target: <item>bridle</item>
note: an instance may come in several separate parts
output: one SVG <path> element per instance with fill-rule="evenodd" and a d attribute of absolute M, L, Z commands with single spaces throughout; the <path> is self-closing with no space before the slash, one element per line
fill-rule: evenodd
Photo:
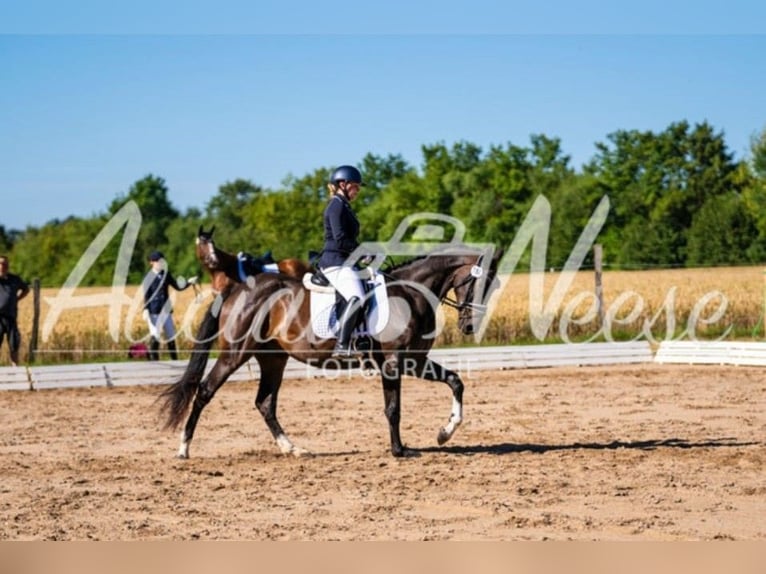
<path fill-rule="evenodd" d="M 200 234 L 196 239 L 197 245 L 204 245 L 208 247 L 207 252 L 203 255 L 205 264 L 209 266 L 209 267 L 213 267 L 218 264 L 218 258 L 215 249 L 215 245 L 213 241 L 211 236 Z"/>
<path fill-rule="evenodd" d="M 484 275 L 484 270 L 480 264 L 482 257 L 479 257 L 474 265 L 472 265 L 470 273 L 462 280 L 450 288 L 457 293 L 458 288 L 468 285 L 465 296 L 461 302 L 446 295 L 440 299 L 442 303 L 459 311 L 469 309 L 474 312 L 483 313 L 487 311 L 487 305 L 474 303 L 472 300 L 474 287 L 478 279 Z"/>

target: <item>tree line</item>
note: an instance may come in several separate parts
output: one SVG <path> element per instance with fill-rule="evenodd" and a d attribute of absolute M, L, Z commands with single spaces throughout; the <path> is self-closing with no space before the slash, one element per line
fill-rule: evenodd
<path fill-rule="evenodd" d="M 367 154 L 358 165 L 368 185 L 355 202 L 364 241 L 387 241 L 404 217 L 420 211 L 453 215 L 466 225 L 466 241 L 509 245 L 535 199 L 542 193 L 550 202 L 552 213 L 546 265 L 561 268 L 599 201 L 608 194 L 612 210 L 599 237 L 607 269 L 762 264 L 766 259 L 766 129 L 752 137 L 749 156 L 737 161 L 726 145 L 724 134 L 705 122 L 693 125 L 681 120 L 658 132 L 620 129 L 596 144 L 592 160 L 575 170 L 559 139 L 536 134 L 524 146 L 511 143 L 483 148 L 466 141 L 422 145 L 422 165 L 415 167 L 396 154 L 381 156 Z M 216 227 L 216 242 L 227 251 L 272 252 L 275 258 L 302 257 L 322 246 L 322 213 L 328 197 L 325 181 L 334 166 L 324 166 L 300 177 L 288 176 L 281 189 L 266 189 L 249 180 L 235 179 L 221 185 L 204 207 L 179 211 L 169 199 L 165 180 L 152 173 L 132 184 L 128 191 L 115 197 L 102 213 L 88 218 L 70 217 L 20 231 L 0 228 L 0 251 L 11 254 L 14 271 L 26 278 L 39 277 L 44 286 L 61 286 L 102 226 L 129 200 L 135 200 L 144 218 L 131 262 L 129 281 L 138 284 L 146 270 L 146 255 L 161 248 L 177 273 L 189 275 L 201 273 L 193 251 L 198 226 Z M 87 285 L 111 285 L 121 237 L 114 238 L 82 281 Z"/>

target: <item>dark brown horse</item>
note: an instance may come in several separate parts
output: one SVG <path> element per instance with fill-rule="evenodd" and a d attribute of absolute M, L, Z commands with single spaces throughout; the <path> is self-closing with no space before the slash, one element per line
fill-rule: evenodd
<path fill-rule="evenodd" d="M 331 357 L 335 339 L 313 336 L 308 292 L 300 281 L 286 275 L 263 273 L 252 283 L 235 285 L 209 308 L 201 325 L 195 350 L 182 378 L 163 392 L 160 398 L 167 428 L 178 428 L 192 405 L 182 433 L 178 457 L 188 458 L 190 444 L 201 412 L 227 378 L 253 356 L 260 366 L 260 379 L 255 403 L 281 451 L 298 455 L 306 452 L 294 446 L 277 420 L 277 401 L 284 370 L 289 357 L 323 369 L 344 368 L 361 365 L 356 360 L 350 364 Z M 452 391 L 452 407 L 448 422 L 438 433 L 437 441 L 441 445 L 451 438 L 463 419 L 462 398 L 464 386 L 458 373 L 443 367 L 426 357 L 437 335 L 437 309 L 440 301 L 458 308 L 458 326 L 464 334 L 471 334 L 486 309 L 481 303 L 497 283 L 494 279 L 500 254 L 491 257 L 491 248 L 484 253 L 460 245 L 446 253 L 426 255 L 387 270 L 387 286 L 390 314 L 385 330 L 372 340 L 372 348 L 362 362 L 380 372 L 384 398 L 384 411 L 390 427 L 390 447 L 394 457 L 408 454 L 400 438 L 400 396 L 402 375 L 446 383 Z M 210 348 L 218 338 L 221 348 L 220 356 L 203 381 L 203 376 Z M 452 291 L 455 299 L 447 298 Z"/>
<path fill-rule="evenodd" d="M 262 272 L 264 265 L 274 264 L 279 272 L 299 279 L 311 269 L 308 264 L 298 259 L 289 258 L 275 262 L 268 257 L 262 258 L 247 257 L 247 261 L 251 263 L 251 268 L 243 267 L 242 261 L 238 255 L 229 253 L 217 247 L 213 240 L 214 226 L 207 232 L 200 225 L 196 242 L 196 256 L 205 269 L 210 273 L 212 281 L 212 288 L 216 293 L 221 293 L 234 284 L 246 282 L 247 277 Z"/>

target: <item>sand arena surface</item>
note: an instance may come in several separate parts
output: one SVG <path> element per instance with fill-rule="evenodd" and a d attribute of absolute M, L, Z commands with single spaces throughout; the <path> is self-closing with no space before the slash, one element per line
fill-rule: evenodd
<path fill-rule="evenodd" d="M 523 540 L 532 539 L 629 540 L 766 539 L 766 381 L 763 369 L 739 367 L 687 367 L 646 365 L 477 372 L 465 377 L 465 421 L 450 443 L 438 448 L 435 435 L 448 418 L 451 400 L 447 386 L 407 378 L 403 384 L 402 438 L 418 457 L 397 460 L 389 454 L 388 426 L 382 411 L 382 392 L 377 378 L 286 380 L 280 395 L 280 421 L 294 443 L 315 453 L 302 459 L 279 454 L 259 413 L 253 407 L 256 383 L 230 383 L 223 386 L 201 417 L 188 461 L 175 459 L 179 433 L 162 431 L 154 402 L 161 387 L 75 389 L 0 393 L 2 480 L 0 484 L 0 540 L 74 540 L 225 539 L 248 540 Z"/>

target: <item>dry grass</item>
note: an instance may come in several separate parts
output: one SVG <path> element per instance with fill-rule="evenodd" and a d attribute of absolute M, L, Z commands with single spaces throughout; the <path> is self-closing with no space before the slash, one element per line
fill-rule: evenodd
<path fill-rule="evenodd" d="M 641 335 L 654 341 L 680 337 L 718 338 L 763 338 L 764 269 L 760 267 L 606 272 L 603 278 L 603 296 L 608 328 L 602 330 L 593 305 L 594 272 L 578 272 L 558 305 L 550 309 L 550 326 L 545 335 L 547 341 L 630 339 Z M 81 360 L 123 360 L 131 341 L 146 340 L 147 329 L 140 315 L 140 300 L 136 298 L 138 287 L 127 287 L 126 294 L 133 304 L 120 306 L 118 329 L 113 334 L 110 329 L 110 310 L 107 305 L 66 310 L 54 321 L 50 302 L 57 296 L 58 289 L 42 289 L 38 362 L 51 362 Z M 499 298 L 481 342 L 485 344 L 503 344 L 541 341 L 530 322 L 530 275 L 516 274 L 510 277 Z M 181 350 L 190 350 L 193 331 L 211 298 L 208 285 L 203 285 L 205 299 L 197 301 L 191 289 L 178 293 L 171 292 L 175 298 L 175 319 L 177 327 L 188 330 L 178 337 Z M 475 344 L 474 338 L 461 336 L 455 325 L 455 313 L 448 309 L 444 313 L 445 323 L 437 345 Z M 31 296 L 21 302 L 19 323 L 23 338 L 22 357 L 26 358 L 32 327 L 33 305 Z M 547 303 L 556 284 L 563 276 L 559 273 L 545 273 L 543 292 L 543 307 Z M 75 290 L 74 296 L 109 296 L 111 288 L 84 288 Z M 3 345 L 0 355 L 0 364 L 7 364 L 7 346 Z M 52 327 L 44 341 L 42 332 L 47 320 Z M 725 310 L 715 317 L 724 302 Z M 706 325 L 711 316 L 717 320 Z"/>

